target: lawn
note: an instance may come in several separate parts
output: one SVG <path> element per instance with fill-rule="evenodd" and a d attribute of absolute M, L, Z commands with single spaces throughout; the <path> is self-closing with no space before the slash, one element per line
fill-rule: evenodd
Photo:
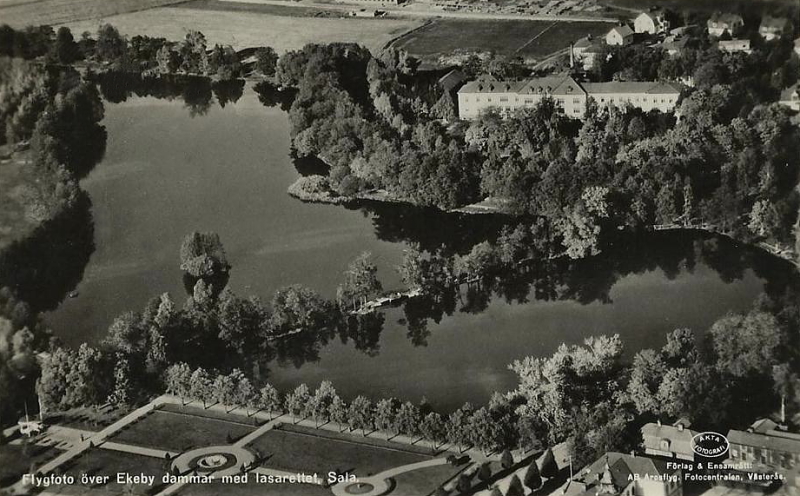
<path fill-rule="evenodd" d="M 56 24 L 92 19 L 95 27 L 92 31 L 96 30 L 97 20 L 112 15 L 178 3 L 184 0 L 42 0 L 36 1 L 0 0 L 0 20 L 5 23 L 15 28 L 23 28 L 29 25 Z"/>
<path fill-rule="evenodd" d="M 160 411 L 165 412 L 178 413 L 191 416 L 224 421 L 252 426 L 256 427 L 260 425 L 259 420 L 255 417 L 248 417 L 244 414 L 225 413 L 214 409 L 205 409 L 195 406 L 182 406 L 177 404 L 167 403 L 160 407 Z"/>
<path fill-rule="evenodd" d="M 323 479 L 329 471 L 349 472 L 359 476 L 365 476 L 375 474 L 391 468 L 430 459 L 426 455 L 361 444 L 356 434 L 348 440 L 316 436 L 316 429 L 301 429 L 286 426 L 293 430 L 272 429 L 248 446 L 267 458 L 263 465 L 267 467 L 293 472 L 299 471 L 308 474 L 318 473 Z"/>
<path fill-rule="evenodd" d="M 280 53 L 301 48 L 309 43 L 355 42 L 363 45 L 374 51 L 379 50 L 397 36 L 419 25 L 423 21 L 414 19 L 358 18 L 326 18 L 277 15 L 249 11 L 219 10 L 165 7 L 108 17 L 103 21 L 113 24 L 123 33 L 129 36 L 138 34 L 163 37 L 173 40 L 183 39 L 188 30 L 198 30 L 204 33 L 209 44 L 231 45 L 236 49 L 258 46 L 270 46 Z M 67 23 L 74 32 L 96 32 L 99 24 L 96 20 Z"/>
<path fill-rule="evenodd" d="M 251 474 L 251 481 L 247 484 L 225 484 L 224 486 L 218 482 L 210 484 L 197 484 L 189 486 L 179 492 L 179 496 L 217 496 L 221 495 L 232 496 L 331 496 L 331 491 L 329 489 L 319 486 L 307 484 L 265 484 L 257 483 L 253 480 Z"/>
<path fill-rule="evenodd" d="M 169 450 L 177 452 L 200 447 L 230 444 L 230 439 L 238 439 L 255 430 L 253 427 L 234 422 L 178 414 L 161 411 L 156 411 L 128 427 L 113 437 L 112 441 L 150 448 Z"/>
<path fill-rule="evenodd" d="M 23 474 L 28 473 L 37 466 L 40 466 L 61 453 L 58 449 L 32 445 L 25 447 L 20 444 L 11 445 L 9 444 L 0 445 L 0 487 L 14 482 L 20 478 Z"/>
<path fill-rule="evenodd" d="M 587 35 L 599 36 L 606 33 L 612 25 L 601 22 L 560 22 L 521 20 L 480 20 L 438 19 L 399 39 L 394 45 L 405 49 L 412 54 L 429 60 L 436 57 L 469 52 L 492 52 L 504 55 L 518 55 L 531 59 L 538 59 L 569 46 L 569 43 Z"/>
<path fill-rule="evenodd" d="M 392 496 L 426 496 L 432 493 L 440 486 L 449 480 L 467 466 L 455 467 L 449 464 L 444 465 L 426 468 L 405 473 L 393 478 L 396 484 L 395 489 L 391 492 Z"/>
<path fill-rule="evenodd" d="M 116 480 L 116 473 L 127 473 L 133 475 L 142 475 L 155 476 L 155 484 L 152 486 L 144 484 L 134 484 L 130 486 L 134 494 L 154 494 L 153 489 L 161 485 L 161 479 L 168 471 L 168 462 L 155 458 L 97 448 L 93 448 L 83 454 L 68 466 L 65 472 L 78 478 L 83 474 L 98 476 L 106 475 L 111 477 L 107 484 L 98 484 L 90 487 L 98 489 L 102 488 L 106 490 L 117 492 L 124 492 L 127 488 L 127 484 L 118 484 Z"/>

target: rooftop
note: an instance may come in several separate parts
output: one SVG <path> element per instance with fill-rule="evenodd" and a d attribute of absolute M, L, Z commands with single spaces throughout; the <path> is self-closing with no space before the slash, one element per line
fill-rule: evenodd
<path fill-rule="evenodd" d="M 787 18 L 764 16 L 762 19 L 760 26 L 760 29 L 779 29 L 781 30 L 786 29 L 789 24 L 789 20 Z"/>
<path fill-rule="evenodd" d="M 634 32 L 631 28 L 626 25 L 621 25 L 623 26 L 616 26 L 612 28 L 609 32 L 609 34 L 613 32 L 617 32 L 623 38 L 634 34 Z"/>
<path fill-rule="evenodd" d="M 743 23 L 743 20 L 741 16 L 736 14 L 716 12 L 711 17 L 708 22 L 710 24 L 720 24 L 731 25 L 737 23 Z"/>

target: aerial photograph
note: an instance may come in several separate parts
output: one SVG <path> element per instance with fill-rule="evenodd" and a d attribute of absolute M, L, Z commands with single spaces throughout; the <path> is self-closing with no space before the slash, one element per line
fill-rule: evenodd
<path fill-rule="evenodd" d="M 689 496 L 800 495 L 800 0 L 0 0 L 0 495 L 121 496 Z"/>

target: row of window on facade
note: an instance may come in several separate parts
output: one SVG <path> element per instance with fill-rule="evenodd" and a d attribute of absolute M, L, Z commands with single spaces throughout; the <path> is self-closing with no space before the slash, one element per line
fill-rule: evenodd
<path fill-rule="evenodd" d="M 650 103 L 647 97 L 633 97 L 630 96 L 626 97 L 618 97 L 610 96 L 607 101 L 613 103 L 618 101 L 622 103 L 628 102 L 631 103 Z M 670 103 L 671 104 L 676 102 L 676 98 L 661 98 L 659 102 L 659 98 L 653 96 L 652 103 Z M 534 103 L 539 100 L 525 98 L 522 103 L 529 104 Z M 578 104 L 582 103 L 581 98 L 572 98 L 572 104 Z M 498 102 L 509 102 L 509 97 L 499 97 Z M 555 99 L 557 103 L 565 104 L 565 99 L 560 97 Z M 606 102 L 606 98 L 601 96 L 599 100 L 602 104 Z M 482 101 L 480 96 L 475 97 L 475 102 L 479 103 Z M 490 103 L 494 102 L 492 97 L 487 97 L 486 102 Z M 463 97 L 463 102 L 469 102 L 471 98 L 467 97 Z M 518 104 L 521 100 L 516 96 L 513 101 Z"/>

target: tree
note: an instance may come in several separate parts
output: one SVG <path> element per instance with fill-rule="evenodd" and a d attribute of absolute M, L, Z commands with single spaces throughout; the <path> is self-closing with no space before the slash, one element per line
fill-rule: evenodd
<path fill-rule="evenodd" d="M 524 479 L 524 484 L 530 489 L 534 491 L 539 489 L 542 485 L 542 480 L 541 476 L 537 462 L 535 458 L 533 458 L 525 474 Z"/>
<path fill-rule="evenodd" d="M 116 28 L 109 24 L 105 24 L 99 28 L 95 50 L 95 54 L 100 60 L 114 62 L 120 61 L 125 55 L 127 51 L 127 42 L 120 34 Z"/>
<path fill-rule="evenodd" d="M 396 425 L 397 406 L 398 402 L 395 398 L 385 398 L 380 400 L 376 403 L 375 422 L 377 430 L 389 431 L 394 429 Z"/>
<path fill-rule="evenodd" d="M 487 453 L 498 448 L 500 443 L 499 440 L 499 431 L 498 427 L 487 408 L 483 407 L 473 413 L 469 420 L 468 429 L 469 440 L 475 446 Z"/>
<path fill-rule="evenodd" d="M 262 409 L 267 411 L 269 415 L 269 419 L 272 420 L 273 412 L 280 412 L 283 403 L 280 394 L 274 386 L 270 384 L 265 384 L 259 391 L 259 407 Z"/>
<path fill-rule="evenodd" d="M 338 395 L 335 389 L 330 381 L 322 381 L 322 382 L 311 399 L 308 405 L 308 413 L 314 418 L 316 427 L 320 427 L 318 422 L 328 420 L 330 407 L 335 399 Z"/>
<path fill-rule="evenodd" d="M 419 434 L 420 424 L 420 413 L 418 408 L 411 402 L 406 402 L 400 406 L 395 419 L 395 429 L 397 432 L 413 438 Z"/>
<path fill-rule="evenodd" d="M 373 419 L 372 406 L 370 402 L 366 397 L 360 395 L 354 399 L 350 406 L 348 413 L 348 420 L 351 430 L 362 429 L 362 436 L 366 436 L 367 429 L 372 427 Z"/>
<path fill-rule="evenodd" d="M 218 374 L 211 385 L 212 397 L 213 401 L 226 406 L 226 412 L 228 407 L 234 407 L 234 403 L 238 379 L 243 376 L 241 372 L 237 369 L 228 375 Z"/>
<path fill-rule="evenodd" d="M 274 49 L 270 47 L 262 47 L 257 49 L 255 54 L 256 58 L 255 69 L 265 76 L 271 77 L 276 74 L 278 60 L 278 56 Z"/>
<path fill-rule="evenodd" d="M 184 404 L 187 396 L 191 396 L 192 384 L 191 386 L 192 370 L 186 363 L 181 362 L 168 367 L 165 373 L 165 381 L 168 393 L 179 396 Z"/>
<path fill-rule="evenodd" d="M 190 30 L 181 43 L 179 49 L 181 60 L 181 69 L 188 74 L 195 74 L 199 75 L 206 74 L 208 68 L 207 45 L 205 37 L 200 31 Z"/>
<path fill-rule="evenodd" d="M 80 54 L 78 46 L 69 28 L 65 26 L 61 26 L 58 30 L 56 35 L 56 39 L 51 49 L 51 58 L 62 64 L 68 65 L 77 60 Z"/>
<path fill-rule="evenodd" d="M 489 462 L 482 462 L 477 474 L 479 480 L 485 482 L 492 478 L 492 472 L 491 467 Z"/>
<path fill-rule="evenodd" d="M 501 455 L 501 464 L 503 468 L 507 469 L 511 468 L 514 464 L 514 460 L 511 453 L 508 449 L 504 449 Z"/>
<path fill-rule="evenodd" d="M 201 367 L 193 371 L 190 381 L 190 395 L 194 398 L 202 401 L 204 408 L 207 408 L 207 403 L 213 399 L 213 384 L 211 376 L 204 368 Z"/>
<path fill-rule="evenodd" d="M 779 356 L 787 341 L 786 333 L 783 327 L 774 316 L 763 312 L 753 311 L 746 315 L 736 315 L 723 318 L 714 323 L 710 331 L 712 346 L 716 359 L 716 366 L 719 371 L 740 378 L 752 375 L 769 376 L 772 372 L 772 367 L 775 363 L 779 363 Z"/>
<path fill-rule="evenodd" d="M 463 452 L 465 446 L 468 441 L 468 427 L 469 419 L 472 413 L 472 407 L 467 404 L 450 414 L 445 428 L 448 440 L 452 444 L 459 447 L 460 451 Z"/>
<path fill-rule="evenodd" d="M 501 490 L 500 491 L 499 487 L 496 486 L 492 488 L 492 490 L 490 496 L 503 496 Z"/>
<path fill-rule="evenodd" d="M 444 437 L 445 426 L 441 415 L 435 412 L 430 412 L 424 417 L 419 425 L 419 430 L 422 436 L 428 439 L 431 444 L 431 448 L 434 452 L 439 444 Z"/>
<path fill-rule="evenodd" d="M 348 415 L 348 409 L 346 403 L 337 394 L 333 399 L 328 409 L 328 414 L 331 421 L 340 424 L 340 432 L 342 431 L 347 423 Z"/>
<path fill-rule="evenodd" d="M 108 399 L 109 403 L 119 406 L 125 406 L 130 404 L 133 399 L 134 389 L 131 382 L 131 367 L 128 358 L 124 355 L 118 352 L 116 362 L 114 368 L 114 388 Z"/>
<path fill-rule="evenodd" d="M 457 490 L 462 493 L 466 493 L 470 490 L 472 486 L 470 478 L 466 474 L 462 474 L 459 475 L 457 483 Z"/>
<path fill-rule="evenodd" d="M 245 376 L 239 369 L 235 369 L 232 373 L 235 383 L 235 388 L 232 395 L 232 403 L 236 405 L 245 407 L 247 416 L 250 416 L 250 406 L 256 403 L 257 392 L 255 387 L 248 377 Z"/>
<path fill-rule="evenodd" d="M 180 250 L 181 269 L 192 276 L 199 278 L 209 278 L 229 271 L 230 267 L 225 252 L 218 234 L 211 232 L 198 232 L 194 231 L 185 237 Z"/>
<path fill-rule="evenodd" d="M 341 302 L 353 303 L 353 308 L 356 308 L 356 302 L 360 301 L 364 303 L 369 299 L 379 294 L 382 289 L 382 285 L 377 278 L 377 268 L 371 260 L 371 254 L 368 252 L 362 252 L 348 267 L 344 274 L 346 280 L 337 288 L 337 299 Z"/>
<path fill-rule="evenodd" d="M 275 294 L 272 301 L 272 314 L 269 321 L 269 325 L 272 333 L 277 334 L 299 330 L 310 331 L 317 330 L 321 325 L 326 311 L 325 302 L 314 290 L 298 285 L 280 288 Z"/>
<path fill-rule="evenodd" d="M 515 473 L 510 480 L 509 486 L 506 492 L 506 496 L 524 496 L 525 492 L 522 483 L 519 478 Z"/>
<path fill-rule="evenodd" d="M 555 221 L 555 226 L 563 238 L 562 242 L 566 250 L 566 254 L 573 259 L 578 259 L 599 254 L 599 242 L 600 227 L 592 216 L 583 208 L 569 208 L 564 211 L 564 215 Z"/>
<path fill-rule="evenodd" d="M 285 401 L 287 411 L 296 417 L 295 424 L 298 420 L 297 417 L 306 411 L 306 406 L 310 399 L 310 395 L 309 388 L 304 384 L 300 384 L 293 392 L 286 396 Z"/>

